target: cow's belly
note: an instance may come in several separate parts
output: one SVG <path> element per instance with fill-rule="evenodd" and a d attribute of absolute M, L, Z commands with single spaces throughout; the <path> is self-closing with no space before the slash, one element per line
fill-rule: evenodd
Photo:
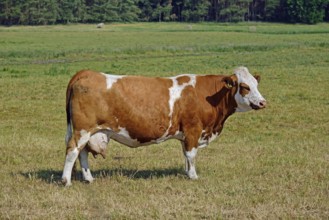
<path fill-rule="evenodd" d="M 99 131 L 91 136 L 88 143 L 88 150 L 93 153 L 94 157 L 98 154 L 101 154 L 105 159 L 106 153 L 106 148 L 111 138 L 112 139 L 116 141 L 129 147 L 135 148 L 140 146 L 144 146 L 153 144 L 157 144 L 165 141 L 169 139 L 177 139 L 182 141 L 184 138 L 183 133 L 178 131 L 173 135 L 167 135 L 166 132 L 163 136 L 153 140 L 151 140 L 147 142 L 141 142 L 136 139 L 131 138 L 128 131 L 124 128 L 120 128 L 119 132 L 114 132 L 114 131 L 110 129 L 104 130 Z"/>
<path fill-rule="evenodd" d="M 156 144 L 160 143 L 169 139 L 176 139 L 183 140 L 183 135 L 182 133 L 178 131 L 173 135 L 168 135 L 164 134 L 163 136 L 153 140 L 151 140 L 147 142 L 141 142 L 137 139 L 139 138 L 134 139 L 130 137 L 129 132 L 124 128 L 120 128 L 120 130 L 119 132 L 115 132 L 111 130 L 107 131 L 109 132 L 109 138 L 114 140 L 120 143 L 133 148 L 141 146 L 151 145 L 152 144 Z"/>
<path fill-rule="evenodd" d="M 105 151 L 110 139 L 112 139 L 120 143 L 130 147 L 135 148 L 140 146 L 144 146 L 153 144 L 157 144 L 165 141 L 169 139 L 177 139 L 181 141 L 185 140 L 182 132 L 178 131 L 173 135 L 168 135 L 166 132 L 162 137 L 146 142 L 141 142 L 137 139 L 131 138 L 128 131 L 124 128 L 120 128 L 119 132 L 115 132 L 111 129 L 103 130 L 99 131 L 91 136 L 89 140 L 88 144 L 90 148 L 94 153 L 101 154 L 105 157 Z M 207 135 L 207 138 L 203 137 L 205 132 L 204 130 L 203 135 L 199 138 L 198 143 L 198 148 L 202 148 L 206 146 L 218 136 L 217 132 L 216 134 Z"/>

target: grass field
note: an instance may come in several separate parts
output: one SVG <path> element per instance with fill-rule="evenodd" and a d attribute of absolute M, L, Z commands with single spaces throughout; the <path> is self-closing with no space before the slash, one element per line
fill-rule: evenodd
<path fill-rule="evenodd" d="M 137 23 L 133 24 L 108 24 L 102 29 L 96 29 L 95 25 L 44 26 L 36 27 L 0 27 L 0 180 L 0 219 L 280 219 L 329 219 L 329 24 L 307 25 L 289 25 L 260 23 L 220 24 Z M 170 76 L 184 73 L 207 74 L 231 74 L 234 68 L 241 65 L 247 66 L 251 72 L 260 74 L 262 78 L 259 89 L 268 102 L 268 107 L 263 111 L 235 114 L 226 122 L 224 130 L 219 138 L 197 154 L 198 181 L 190 181 L 184 174 L 184 160 L 179 142 L 175 141 L 135 149 L 131 149 L 114 142 L 109 143 L 107 160 L 90 158 L 89 162 L 96 181 L 91 184 L 85 184 L 80 179 L 73 181 L 73 187 L 65 188 L 59 183 L 64 162 L 66 122 L 65 113 L 65 90 L 70 77 L 79 69 L 92 69 L 110 73 L 153 76 Z"/>

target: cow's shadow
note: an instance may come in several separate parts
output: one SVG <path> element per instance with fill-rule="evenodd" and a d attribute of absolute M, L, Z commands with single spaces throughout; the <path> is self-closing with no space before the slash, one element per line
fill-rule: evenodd
<path fill-rule="evenodd" d="M 115 178 L 126 178 L 134 180 L 135 179 L 146 179 L 144 180 L 153 179 L 163 178 L 170 177 L 181 178 L 185 179 L 186 177 L 184 172 L 182 168 L 174 167 L 175 168 L 153 169 L 140 170 L 134 169 L 117 168 L 113 169 L 105 169 L 92 171 L 92 175 L 97 179 Z M 28 179 L 38 179 L 50 184 L 57 184 L 61 183 L 62 170 L 43 169 L 45 170 L 34 171 L 32 172 L 22 172 L 19 174 Z M 81 171 L 78 169 L 76 173 L 72 175 L 72 179 L 76 181 L 83 181 Z"/>

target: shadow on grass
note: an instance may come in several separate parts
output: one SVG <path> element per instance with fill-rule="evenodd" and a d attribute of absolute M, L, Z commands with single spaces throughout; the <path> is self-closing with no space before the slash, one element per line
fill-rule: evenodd
<path fill-rule="evenodd" d="M 92 175 L 97 179 L 114 178 L 120 178 L 122 177 L 134 180 L 135 179 L 156 179 L 161 178 L 172 177 L 185 178 L 185 174 L 182 168 L 172 168 L 143 170 L 131 169 L 117 168 L 115 169 L 108 169 L 92 171 Z M 23 172 L 19 173 L 26 178 L 32 180 L 41 180 L 47 183 L 52 184 L 56 184 L 61 183 L 62 170 L 56 170 L 48 169 L 46 170 L 42 170 L 30 172 Z M 73 180 L 83 181 L 82 174 L 79 169 L 75 174 L 71 175 Z"/>
<path fill-rule="evenodd" d="M 98 170 L 94 171 L 93 174 L 96 178 L 117 177 L 126 177 L 130 179 L 147 179 L 162 178 L 170 176 L 179 176 L 184 175 L 183 170 L 180 168 L 168 168 L 162 169 L 142 170 L 133 169 L 115 168 L 117 169 Z"/>

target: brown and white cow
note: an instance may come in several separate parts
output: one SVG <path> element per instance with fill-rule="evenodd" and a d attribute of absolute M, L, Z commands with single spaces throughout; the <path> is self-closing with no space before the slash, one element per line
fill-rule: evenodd
<path fill-rule="evenodd" d="M 234 70 L 234 74 L 230 76 L 216 75 L 181 75 L 167 78 L 155 77 L 109 75 L 88 70 L 83 70 L 74 75 L 68 85 L 66 97 L 66 109 L 67 113 L 66 158 L 62 178 L 63 183 L 71 186 L 71 174 L 75 161 L 79 157 L 84 180 L 91 182 L 95 179 L 91 175 L 88 163 L 88 151 L 94 155 L 101 154 L 105 158 L 105 152 L 108 142 L 112 139 L 130 147 L 136 147 L 158 143 L 174 138 L 181 141 L 186 159 L 186 172 L 189 178 L 194 179 L 198 178 L 195 168 L 194 159 L 199 148 L 205 147 L 220 134 L 226 119 L 235 112 L 244 112 L 253 109 L 263 109 L 266 105 L 266 101 L 257 89 L 259 78 L 251 75 L 246 67 L 241 67 Z"/>

